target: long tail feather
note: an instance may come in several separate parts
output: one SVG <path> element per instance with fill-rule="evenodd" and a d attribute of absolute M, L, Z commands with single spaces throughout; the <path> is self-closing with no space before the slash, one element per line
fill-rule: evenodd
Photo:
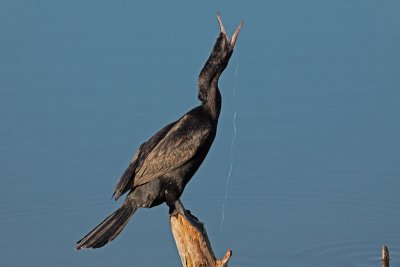
<path fill-rule="evenodd" d="M 109 216 L 101 223 L 83 238 L 77 242 L 76 249 L 79 250 L 85 248 L 98 248 L 103 246 L 117 237 L 126 225 L 130 219 L 137 209 L 138 208 L 127 203 L 124 203 L 123 205 Z"/>

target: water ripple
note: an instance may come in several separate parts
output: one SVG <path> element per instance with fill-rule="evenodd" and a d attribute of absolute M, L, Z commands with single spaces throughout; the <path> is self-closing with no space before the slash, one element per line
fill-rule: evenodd
<path fill-rule="evenodd" d="M 382 243 L 376 240 L 358 239 L 352 239 L 350 240 L 344 240 L 318 244 L 295 251 L 290 256 L 291 258 L 296 259 L 304 263 L 308 261 L 313 262 L 324 262 L 323 266 L 355 266 L 353 267 L 381 266 L 381 249 Z M 394 246 L 390 247 L 389 246 L 391 258 L 391 266 L 397 266 L 400 261 L 400 246 Z M 391 240 L 389 243 L 399 244 L 399 240 Z"/>

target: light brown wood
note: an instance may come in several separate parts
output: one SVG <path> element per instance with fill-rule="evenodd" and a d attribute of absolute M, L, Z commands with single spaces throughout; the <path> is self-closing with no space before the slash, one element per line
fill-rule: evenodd
<path fill-rule="evenodd" d="M 389 267 L 390 256 L 389 255 L 389 250 L 387 246 L 385 245 L 383 245 L 382 248 L 382 267 Z"/>
<path fill-rule="evenodd" d="M 214 254 L 203 223 L 202 223 L 188 211 L 185 210 L 179 201 L 180 208 L 175 209 L 170 215 L 170 222 L 172 231 L 181 260 L 184 267 L 197 267 L 201 266 L 220 267 L 228 266 L 228 262 L 232 254 L 232 251 L 228 249 L 224 256 L 220 259 L 216 259 Z"/>

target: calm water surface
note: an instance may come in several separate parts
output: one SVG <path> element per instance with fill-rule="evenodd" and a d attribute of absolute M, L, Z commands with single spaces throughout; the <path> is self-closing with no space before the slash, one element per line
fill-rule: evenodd
<path fill-rule="evenodd" d="M 234 251 L 230 266 L 380 266 L 380 249 L 383 243 L 389 246 L 392 258 L 391 266 L 400 266 L 400 104 L 399 1 L 286 1 L 260 3 L 220 1 L 215 3 L 155 2 L 136 4 L 130 2 L 102 3 L 5 1 L 0 4 L 0 200 L 0 266 L 179 266 L 179 259 L 169 227 L 168 210 L 165 205 L 149 210 L 139 210 L 118 239 L 101 249 L 75 252 L 74 243 L 120 205 L 111 199 L 113 187 L 138 146 L 160 128 L 197 105 L 197 77 L 218 33 L 215 13 L 220 10 L 227 30 L 232 32 L 241 18 L 245 21 L 235 53 L 219 85 L 224 99 L 217 139 L 204 164 L 187 187 L 182 199 L 186 207 L 205 222 L 215 253 L 221 257 L 228 247 Z M 232 175 L 226 185 L 231 162 L 231 145 L 234 134 L 233 116 L 236 111 L 237 136 L 232 150 L 234 157 Z M 226 187 L 228 191 L 222 226 L 222 208 Z"/>

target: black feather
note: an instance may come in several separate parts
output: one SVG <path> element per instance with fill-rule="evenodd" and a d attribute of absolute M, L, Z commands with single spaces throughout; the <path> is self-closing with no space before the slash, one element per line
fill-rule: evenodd
<path fill-rule="evenodd" d="M 76 249 L 79 250 L 83 248 L 98 248 L 103 246 L 114 239 L 119 235 L 130 219 L 135 212 L 137 207 L 124 203 L 123 205 L 109 216 L 101 223 L 83 238 L 77 242 Z"/>

